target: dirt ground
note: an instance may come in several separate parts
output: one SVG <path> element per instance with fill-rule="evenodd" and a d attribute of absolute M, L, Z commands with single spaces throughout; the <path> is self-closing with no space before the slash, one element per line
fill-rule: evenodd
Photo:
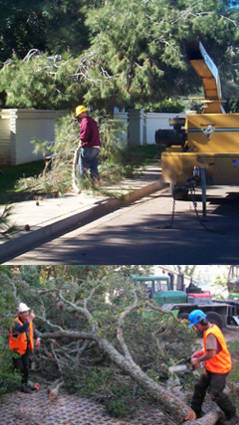
<path fill-rule="evenodd" d="M 228 327 L 224 330 L 224 334 L 226 338 L 227 343 L 228 342 L 239 341 L 239 327 L 233 326 L 226 326 Z"/>
<path fill-rule="evenodd" d="M 136 415 L 134 419 L 120 419 L 112 418 L 105 413 L 104 406 L 88 399 L 69 394 L 61 393 L 57 399 L 53 401 L 49 399 L 46 388 L 42 387 L 40 391 L 29 394 L 18 392 L 8 394 L 0 398 L 0 425 L 157 425 L 174 425 L 162 412 L 159 408 L 150 406 L 146 404 L 140 406 L 136 411 Z M 224 331 L 227 341 L 239 341 L 239 328 L 233 327 L 229 327 Z"/>

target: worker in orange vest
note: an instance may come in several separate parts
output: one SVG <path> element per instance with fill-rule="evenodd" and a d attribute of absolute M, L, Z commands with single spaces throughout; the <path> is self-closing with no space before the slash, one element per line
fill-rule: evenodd
<path fill-rule="evenodd" d="M 28 393 L 32 393 L 31 389 L 28 385 L 28 381 L 30 364 L 30 356 L 34 349 L 34 344 L 38 349 L 40 346 L 40 339 L 35 329 L 34 328 L 33 321 L 35 317 L 34 313 L 29 308 L 25 303 L 20 303 L 17 310 L 18 316 L 14 319 L 14 323 L 12 327 L 10 332 L 9 343 L 9 348 L 16 353 L 20 354 L 18 357 L 13 359 L 15 368 L 19 369 L 21 373 L 22 377 L 22 382 L 21 391 Z"/>
<path fill-rule="evenodd" d="M 204 371 L 195 386 L 191 406 L 197 415 L 197 417 L 202 417 L 202 412 L 201 407 L 208 389 L 210 396 L 224 412 L 226 420 L 224 421 L 224 425 L 235 425 L 239 423 L 235 408 L 232 404 L 229 398 L 223 391 L 226 383 L 226 379 L 231 369 L 232 365 L 231 356 L 229 351 L 223 334 L 221 330 L 218 326 L 207 321 L 205 313 L 201 310 L 194 310 L 189 314 L 188 318 L 190 322 L 188 326 L 194 328 L 203 333 L 203 349 L 197 352 L 192 355 L 191 362 L 194 368 L 198 368 L 203 361 L 204 363 Z"/>

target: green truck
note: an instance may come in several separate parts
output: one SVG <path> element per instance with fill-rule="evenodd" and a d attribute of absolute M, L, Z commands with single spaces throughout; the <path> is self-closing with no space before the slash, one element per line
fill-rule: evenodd
<path fill-rule="evenodd" d="M 234 266 L 230 266 L 228 277 L 227 286 L 228 288 L 229 298 L 227 301 L 230 305 L 231 306 L 233 322 L 238 326 L 239 326 L 239 265 L 232 265 Z"/>
<path fill-rule="evenodd" d="M 177 318 L 187 318 L 190 312 L 195 309 L 201 309 L 206 313 L 209 320 L 217 324 L 222 328 L 229 324 L 234 325 L 239 325 L 239 303 L 234 300 L 219 301 L 212 298 L 210 291 L 204 291 L 200 288 L 191 282 L 189 286 L 185 289 L 184 282 L 184 277 L 182 273 L 177 276 L 177 282 L 174 284 L 174 277 L 173 273 L 169 275 L 153 276 L 147 276 L 133 275 L 132 278 L 135 283 L 143 285 L 145 292 L 148 297 L 153 299 L 166 311 L 171 311 Z M 235 302 L 237 306 L 235 309 Z"/>

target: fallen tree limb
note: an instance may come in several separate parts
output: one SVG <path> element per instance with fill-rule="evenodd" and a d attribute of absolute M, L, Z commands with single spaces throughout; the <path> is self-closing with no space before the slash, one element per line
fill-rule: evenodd
<path fill-rule="evenodd" d="M 195 419 L 196 416 L 194 412 L 188 405 L 171 393 L 170 393 L 147 375 L 133 360 L 130 360 L 122 355 L 115 349 L 113 345 L 103 338 L 98 341 L 99 346 L 105 351 L 113 362 L 122 370 L 128 374 L 145 389 L 150 394 L 157 400 L 160 402 L 160 407 L 172 417 L 176 423 L 181 423 L 186 420 Z"/>
<path fill-rule="evenodd" d="M 95 321 L 92 324 L 93 334 L 68 330 L 64 330 L 51 333 L 49 332 L 42 335 L 43 338 L 57 338 L 66 337 L 78 339 L 91 339 L 95 341 L 103 352 L 105 352 L 111 360 L 114 363 L 122 370 L 128 374 L 150 394 L 157 400 L 159 401 L 162 408 L 165 411 L 178 423 L 195 418 L 195 414 L 191 408 L 187 404 L 180 400 L 174 395 L 170 393 L 146 374 L 134 361 L 124 345 L 126 343 L 122 339 L 122 335 L 121 333 L 119 339 L 123 347 L 124 355 L 119 352 L 110 341 L 109 341 L 100 334 L 97 334 L 97 325 Z M 120 332 L 120 320 L 118 326 L 118 337 Z M 134 308 L 136 308 L 136 304 L 134 300 Z M 129 307 L 128 311 L 130 311 Z"/>
<path fill-rule="evenodd" d="M 95 341 L 102 350 L 106 353 L 113 363 L 114 363 L 123 371 L 129 375 L 153 397 L 160 402 L 160 407 L 172 417 L 175 422 L 179 424 L 186 420 L 195 419 L 195 414 L 191 408 L 187 404 L 180 400 L 173 394 L 169 392 L 151 378 L 135 363 L 131 357 L 125 356 L 118 351 L 107 339 L 92 334 L 91 339 Z M 83 339 L 85 338 L 89 339 L 89 334 L 85 334 L 80 332 L 75 332 L 69 331 L 69 338 L 79 338 Z M 42 337 L 52 337 L 59 338 L 67 336 L 68 330 L 63 332 L 51 333 L 43 334 Z"/>
<path fill-rule="evenodd" d="M 31 389 L 37 391 L 39 391 L 40 387 L 40 384 L 38 382 L 34 382 L 29 380 L 28 383 L 28 387 L 29 385 Z"/>
<path fill-rule="evenodd" d="M 219 420 L 221 416 L 221 412 L 218 410 L 212 410 L 201 418 L 196 419 L 194 420 L 190 420 L 184 423 L 183 425 L 214 425 Z"/>
<path fill-rule="evenodd" d="M 149 376 L 142 369 L 134 360 L 124 336 L 124 324 L 127 317 L 133 312 L 144 307 L 145 299 L 141 300 L 138 296 L 136 288 L 133 286 L 129 295 L 130 302 L 120 311 L 116 321 L 114 330 L 117 342 L 116 344 L 106 337 L 106 333 L 102 331 L 102 323 L 98 322 L 97 314 L 92 314 L 91 303 L 92 299 L 95 299 L 97 289 L 101 290 L 102 283 L 92 285 L 82 299 L 76 300 L 74 294 L 70 298 L 67 291 L 63 296 L 63 291 L 58 291 L 58 295 L 65 311 L 69 311 L 71 315 L 75 313 L 84 317 L 87 321 L 89 330 L 87 333 L 69 329 L 64 329 L 44 317 L 40 319 L 53 329 L 53 332 L 46 332 L 42 334 L 42 338 L 52 338 L 57 339 L 61 337 L 66 344 L 65 338 L 76 341 L 80 339 L 91 340 L 95 342 L 103 353 L 107 355 L 110 360 L 135 381 L 150 395 L 159 402 L 160 408 L 170 416 L 176 424 L 181 424 L 182 422 L 191 420 L 196 418 L 195 412 L 183 401 L 170 391 Z"/>
<path fill-rule="evenodd" d="M 64 383 L 64 382 L 60 380 L 60 381 L 58 380 L 56 381 L 49 387 L 48 392 L 50 400 L 54 400 L 58 397 L 59 391 L 61 387 Z"/>

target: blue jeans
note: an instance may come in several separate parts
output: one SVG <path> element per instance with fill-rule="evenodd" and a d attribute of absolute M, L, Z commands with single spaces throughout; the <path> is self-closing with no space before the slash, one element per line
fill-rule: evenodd
<path fill-rule="evenodd" d="M 79 158 L 79 173 L 80 177 L 82 177 L 86 174 L 86 170 L 90 169 L 90 175 L 92 179 L 99 179 L 98 166 L 98 160 L 100 149 L 99 149 L 95 147 L 82 147 Z"/>

